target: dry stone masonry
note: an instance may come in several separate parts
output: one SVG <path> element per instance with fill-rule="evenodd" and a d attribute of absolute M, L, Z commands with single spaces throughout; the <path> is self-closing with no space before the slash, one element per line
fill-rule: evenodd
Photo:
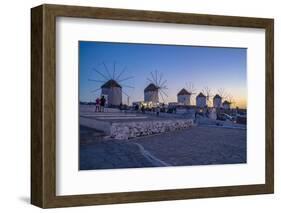
<path fill-rule="evenodd" d="M 121 140 L 126 140 L 132 138 L 145 136 L 162 133 L 189 128 L 189 127 L 193 126 L 193 120 L 191 119 L 172 119 L 174 120 L 154 121 L 142 121 L 132 122 L 112 123 L 112 124 L 110 132 L 110 136 L 113 138 Z"/>

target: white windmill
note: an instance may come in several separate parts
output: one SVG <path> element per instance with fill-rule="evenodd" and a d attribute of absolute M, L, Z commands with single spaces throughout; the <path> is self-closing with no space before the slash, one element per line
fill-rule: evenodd
<path fill-rule="evenodd" d="M 226 93 L 224 89 L 225 88 L 221 88 L 219 89 L 218 89 L 217 93 L 213 98 L 213 107 L 217 109 L 221 108 L 222 106 L 222 101 L 226 99 Z"/>
<path fill-rule="evenodd" d="M 227 101 L 229 105 L 229 110 L 231 107 L 234 108 L 236 107 L 236 102 L 232 95 L 230 94 L 229 94 L 226 99 L 226 101 Z"/>
<path fill-rule="evenodd" d="M 191 100 L 191 93 L 189 92 L 184 88 L 180 90 L 177 95 L 177 102 L 180 104 L 186 105 L 190 105 L 191 103 L 190 98 Z"/>
<path fill-rule="evenodd" d="M 213 95 L 211 89 L 209 87 L 205 87 L 202 91 L 203 94 L 205 94 L 207 103 L 207 106 L 211 106 L 212 104 L 212 99 Z"/>
<path fill-rule="evenodd" d="M 189 94 L 190 92 L 190 105 L 195 105 L 196 103 L 196 97 L 195 99 L 196 91 L 197 91 L 193 83 L 191 82 L 187 83 L 186 84 L 186 89 Z"/>
<path fill-rule="evenodd" d="M 149 84 L 148 85 L 144 90 L 144 101 L 147 102 L 152 102 L 153 104 L 161 102 L 159 100 L 159 95 L 160 95 L 162 102 L 165 103 L 165 98 L 169 97 L 168 96 L 166 92 L 164 91 L 168 89 L 166 85 L 167 81 L 168 80 L 164 80 L 163 75 L 163 73 L 159 73 L 156 69 L 154 72 L 150 72 L 150 74 L 151 76 L 147 78 Z"/>
<path fill-rule="evenodd" d="M 207 99 L 205 95 L 201 92 L 196 96 L 196 106 L 199 108 L 205 108 L 207 105 Z"/>
<path fill-rule="evenodd" d="M 106 97 L 108 106 L 112 106 L 114 107 L 118 106 L 123 103 L 122 100 L 122 94 L 123 94 L 128 97 L 127 98 L 127 103 L 129 106 L 130 96 L 125 92 L 124 92 L 123 88 L 135 88 L 131 86 L 122 83 L 133 78 L 133 76 L 125 77 L 122 78 L 126 70 L 126 67 L 124 67 L 119 74 L 116 70 L 116 64 L 114 61 L 112 71 L 110 72 L 107 65 L 103 62 L 102 65 L 101 63 L 103 72 L 96 68 L 93 68 L 93 70 L 101 79 L 98 80 L 94 79 L 88 79 L 89 81 L 93 81 L 99 83 L 99 88 L 93 90 L 90 92 L 97 92 L 101 90 L 101 91 L 100 95 Z"/>

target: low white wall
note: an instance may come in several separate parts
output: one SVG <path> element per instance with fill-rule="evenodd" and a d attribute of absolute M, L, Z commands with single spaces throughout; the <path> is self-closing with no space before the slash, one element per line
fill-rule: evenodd
<path fill-rule="evenodd" d="M 177 120 L 172 119 L 174 120 L 154 121 L 143 121 L 133 122 L 117 123 L 113 123 L 111 127 L 111 132 L 110 136 L 113 138 L 123 140 L 123 139 L 128 140 L 126 139 L 132 138 L 150 135 L 162 133 L 177 130 L 188 128 L 192 126 L 193 126 L 193 120 L 191 119 L 175 119 Z"/>

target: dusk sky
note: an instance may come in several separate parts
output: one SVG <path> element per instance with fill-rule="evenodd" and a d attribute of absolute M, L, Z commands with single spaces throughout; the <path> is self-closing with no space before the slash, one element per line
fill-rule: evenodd
<path fill-rule="evenodd" d="M 132 76 L 135 78 L 121 82 L 121 85 L 128 85 L 135 88 L 129 88 L 123 87 L 124 92 L 130 96 L 130 102 L 136 101 L 140 101 L 144 99 L 144 89 L 148 84 L 147 78 L 150 77 L 150 73 L 156 70 L 163 75 L 163 79 L 167 80 L 168 90 L 164 90 L 168 95 L 166 102 L 177 102 L 177 93 L 190 82 L 193 83 L 197 93 L 201 92 L 203 88 L 209 87 L 214 96 L 220 88 L 224 88 L 225 92 L 232 95 L 238 107 L 246 107 L 247 101 L 247 49 L 243 48 L 227 48 L 187 46 L 147 44 L 119 43 L 105 42 L 79 41 L 79 61 L 80 101 L 93 101 L 99 96 L 101 91 L 91 92 L 103 84 L 99 82 L 89 81 L 89 79 L 104 81 L 104 77 L 96 73 L 93 68 L 97 69 L 104 75 L 109 78 L 108 74 L 102 63 L 104 62 L 112 75 L 114 68 L 114 62 L 116 63 L 115 70 L 115 78 L 126 67 L 125 73 L 120 76 L 120 80 Z M 127 98 L 123 94 L 123 102 L 127 104 Z"/>

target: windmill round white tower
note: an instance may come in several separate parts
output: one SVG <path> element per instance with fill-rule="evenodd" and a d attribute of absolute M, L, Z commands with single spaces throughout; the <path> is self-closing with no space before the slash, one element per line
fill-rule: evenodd
<path fill-rule="evenodd" d="M 165 98 L 163 97 L 168 97 L 168 96 L 164 90 L 166 90 L 168 89 L 166 85 L 167 82 L 168 81 L 163 79 L 163 75 L 161 72 L 160 75 L 156 69 L 155 72 L 151 72 L 151 78 L 147 78 L 149 84 L 144 90 L 144 101 L 147 102 L 152 102 L 153 105 L 160 102 L 159 99 L 159 95 L 160 95 L 162 102 L 165 103 Z"/>
<path fill-rule="evenodd" d="M 184 105 L 190 105 L 191 103 L 191 93 L 186 90 L 184 87 L 177 95 L 177 102 Z"/>
<path fill-rule="evenodd" d="M 107 97 L 107 105 L 110 106 L 119 106 L 122 102 L 122 89 L 121 85 L 116 82 L 115 80 L 111 79 L 109 80 L 101 86 L 101 96 L 103 96 L 103 95 Z"/>
<path fill-rule="evenodd" d="M 231 103 L 229 101 L 225 100 L 222 105 L 225 110 L 229 110 L 230 109 Z"/>
<path fill-rule="evenodd" d="M 216 94 L 213 98 L 213 107 L 216 108 L 221 108 L 222 104 L 222 97 L 220 95 Z"/>
<path fill-rule="evenodd" d="M 208 106 L 212 106 L 212 100 L 211 102 L 213 95 L 211 89 L 209 87 L 205 87 L 202 91 L 203 94 L 205 94 L 206 100 L 207 107 Z"/>
<path fill-rule="evenodd" d="M 195 105 L 196 103 L 196 99 L 195 94 L 196 96 L 196 91 L 197 91 L 193 83 L 191 82 L 187 83 L 186 84 L 186 89 L 189 94 L 190 92 L 190 105 Z"/>
<path fill-rule="evenodd" d="M 196 106 L 200 108 L 203 108 L 207 106 L 207 98 L 201 91 L 196 97 Z"/>
<path fill-rule="evenodd" d="M 145 102 L 149 102 L 158 103 L 159 101 L 158 88 L 155 84 L 151 83 L 144 89 L 144 100 Z"/>
<path fill-rule="evenodd" d="M 232 95 L 230 94 L 229 94 L 226 99 L 223 103 L 224 104 L 222 104 L 224 109 L 228 110 L 232 108 L 230 107 L 235 107 L 236 105 L 236 103 Z"/>

